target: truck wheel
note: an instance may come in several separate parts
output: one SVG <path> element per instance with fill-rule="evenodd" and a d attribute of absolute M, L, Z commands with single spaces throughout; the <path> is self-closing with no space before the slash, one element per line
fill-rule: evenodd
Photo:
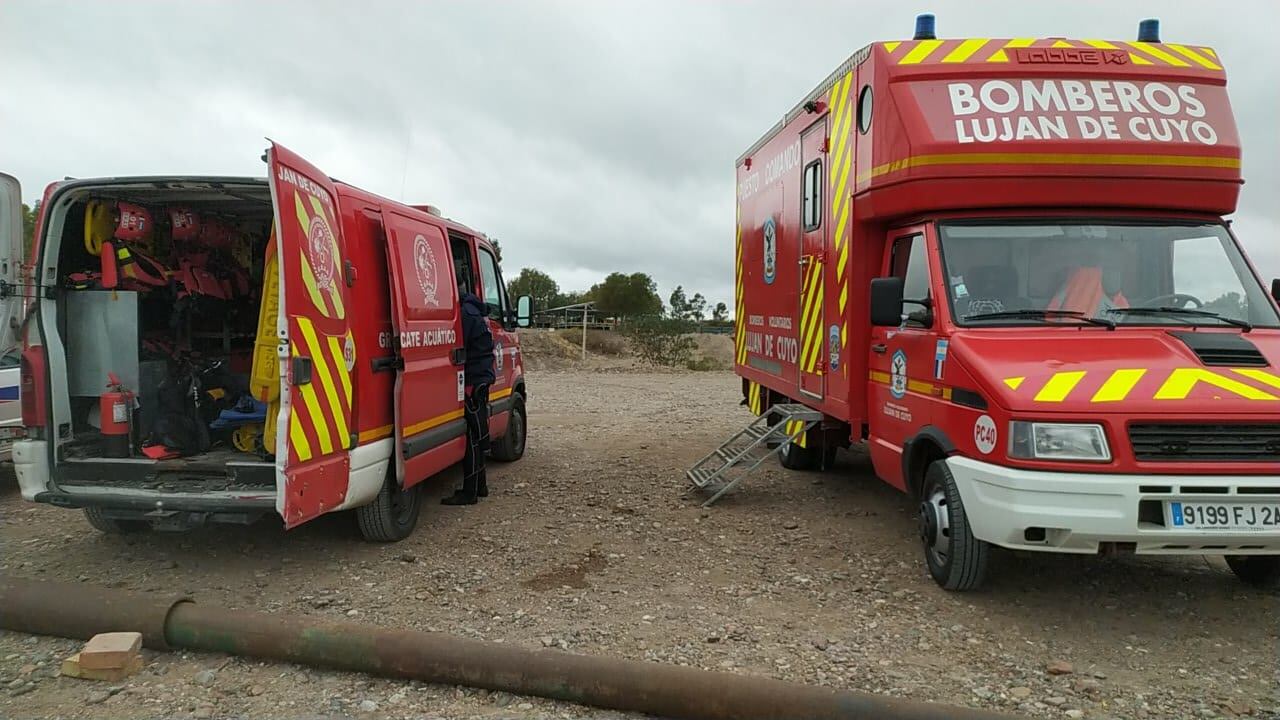
<path fill-rule="evenodd" d="M 780 461 L 783 467 L 791 470 L 806 471 L 816 470 L 821 466 L 822 458 L 822 449 L 817 447 L 801 447 L 795 443 L 787 443 L 780 452 Z"/>
<path fill-rule="evenodd" d="M 399 489 L 393 470 L 376 497 L 369 504 L 356 508 L 355 512 L 361 534 L 365 540 L 373 542 L 396 542 L 404 539 L 410 535 L 416 526 L 421 508 L 419 486 L 414 486 L 406 490 Z"/>
<path fill-rule="evenodd" d="M 519 460 L 522 456 L 525 450 L 527 435 L 527 418 L 523 396 L 514 393 L 507 430 L 503 437 L 493 443 L 490 451 L 493 458 L 500 461 L 509 462 Z"/>
<path fill-rule="evenodd" d="M 125 534 L 148 531 L 152 528 L 148 522 L 141 520 L 124 520 L 105 517 L 101 507 L 84 507 L 83 512 L 86 519 L 92 527 L 101 532 L 109 534 Z"/>
<path fill-rule="evenodd" d="M 962 501 L 952 476 L 944 461 L 934 461 L 927 469 L 919 507 L 920 531 L 927 565 L 934 580 L 946 590 L 963 591 L 978 588 L 985 579 L 991 546 L 972 535 Z"/>
<path fill-rule="evenodd" d="M 1268 590 L 1280 589 L 1280 556 L 1273 555 L 1267 556 L 1243 556 L 1229 555 L 1224 557 L 1228 565 L 1238 578 L 1249 585 Z"/>

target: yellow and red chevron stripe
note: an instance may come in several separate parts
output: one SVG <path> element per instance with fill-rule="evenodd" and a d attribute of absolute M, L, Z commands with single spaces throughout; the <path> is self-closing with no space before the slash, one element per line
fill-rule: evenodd
<path fill-rule="evenodd" d="M 1126 62 L 1141 66 L 1160 66 L 1197 69 L 1219 72 L 1223 70 L 1215 51 L 1208 47 L 1169 43 L 1153 43 L 1099 40 L 1094 39 L 1078 40 L 1058 38 L 1029 38 L 995 39 L 972 38 L 962 39 L 896 41 L 881 43 L 893 64 L 907 66 L 913 65 L 979 63 L 1010 63 L 1012 54 L 1019 49 L 1058 50 L 1119 51 Z"/>
<path fill-rule="evenodd" d="M 1144 368 L 1124 368 L 1107 371 L 1070 370 L 1057 372 L 1028 384 L 1026 376 L 1004 377 L 1003 383 L 1015 392 L 1031 394 L 1035 403 L 1059 403 L 1088 397 L 1089 403 L 1110 403 L 1126 401 L 1136 391 L 1155 400 L 1188 400 L 1198 388 L 1211 389 L 1215 396 L 1229 395 L 1246 400 L 1280 402 L 1280 375 L 1256 368 L 1225 368 L 1218 370 L 1196 367 L 1182 367 L 1157 371 Z M 1139 386 L 1145 379 L 1149 380 L 1140 391 Z"/>
<path fill-rule="evenodd" d="M 317 455 L 324 455 L 351 448 L 351 423 L 353 415 L 353 391 L 351 374 L 347 367 L 339 338 L 319 333 L 309 318 L 296 316 L 291 319 L 291 356 L 311 359 L 312 366 L 312 382 L 293 385 L 292 404 L 289 429 L 291 452 L 297 460 L 304 462 Z"/>
<path fill-rule="evenodd" d="M 739 205 L 736 210 L 735 225 L 736 229 L 735 250 L 735 325 L 736 363 L 743 366 L 746 362 L 746 333 L 745 329 L 746 321 L 744 307 L 743 264 L 743 256 L 741 218 L 741 210 Z"/>
<path fill-rule="evenodd" d="M 803 275 L 801 299 L 801 313 L 799 327 L 801 342 L 800 367 L 803 372 L 821 375 L 823 372 L 817 361 L 822 355 L 822 327 L 824 292 L 823 262 L 821 256 L 810 256 Z"/>
<path fill-rule="evenodd" d="M 759 416 L 764 413 L 763 393 L 763 389 L 761 385 L 753 381 L 747 381 L 747 397 L 749 410 L 755 415 Z"/>
<path fill-rule="evenodd" d="M 851 207 L 852 203 L 848 187 L 853 161 L 852 122 L 855 104 L 851 100 L 854 77 L 851 70 L 842 78 L 836 81 L 831 90 L 829 105 L 832 109 L 832 150 L 830 164 L 830 184 L 831 209 L 830 216 L 833 226 L 831 242 L 836 260 L 835 280 L 838 291 L 838 309 L 840 320 L 840 351 L 843 356 L 847 338 L 848 264 Z M 841 362 L 842 371 L 847 373 L 847 364 Z"/>

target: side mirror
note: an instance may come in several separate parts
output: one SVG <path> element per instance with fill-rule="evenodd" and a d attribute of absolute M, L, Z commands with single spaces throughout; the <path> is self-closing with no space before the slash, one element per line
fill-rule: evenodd
<path fill-rule="evenodd" d="M 902 317 L 904 282 L 902 278 L 893 276 L 872 279 L 870 286 L 870 321 L 873 326 L 882 327 L 898 327 L 902 322 Z"/>
<path fill-rule="evenodd" d="M 1272 281 L 1271 290 L 1271 294 L 1273 298 L 1278 303 L 1280 303 L 1280 278 L 1274 278 Z"/>
<path fill-rule="evenodd" d="M 532 300 L 530 295 L 523 295 L 518 298 L 517 303 L 517 323 L 518 327 L 526 328 L 530 326 L 532 313 Z"/>

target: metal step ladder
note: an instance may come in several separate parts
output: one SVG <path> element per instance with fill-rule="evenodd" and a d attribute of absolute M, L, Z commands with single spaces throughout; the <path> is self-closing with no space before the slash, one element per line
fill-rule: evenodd
<path fill-rule="evenodd" d="M 773 405 L 769 410 L 732 436 L 713 452 L 704 457 L 689 469 L 686 474 L 691 483 L 700 490 L 714 493 L 701 506 L 707 508 L 740 482 L 766 459 L 800 437 L 824 418 L 822 414 L 803 405 L 789 403 Z M 768 424 L 771 418 L 777 420 L 772 426 Z"/>

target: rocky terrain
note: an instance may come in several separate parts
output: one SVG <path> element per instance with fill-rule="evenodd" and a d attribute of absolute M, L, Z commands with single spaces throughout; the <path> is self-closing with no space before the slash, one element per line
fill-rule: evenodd
<path fill-rule="evenodd" d="M 1218 558 L 1088 558 L 998 553 L 988 589 L 970 594 L 945 594 L 930 580 L 920 557 L 911 502 L 874 478 L 864 452 L 842 452 L 834 470 L 795 474 L 770 461 L 731 495 L 706 511 L 686 488 L 682 470 L 747 421 L 737 378 L 728 373 L 648 373 L 620 367 L 613 372 L 583 370 L 530 372 L 530 448 L 522 462 L 491 467 L 492 498 L 472 508 L 444 508 L 435 503 L 457 477 L 452 473 L 428 484 L 429 498 L 416 534 L 395 546 L 362 543 L 347 516 L 331 516 L 286 533 L 276 521 L 245 528 L 214 527 L 187 534 L 101 535 L 75 511 L 23 503 L 9 480 L 0 499 L 0 573 L 192 596 L 204 603 L 442 631 L 485 640 L 585 654 L 605 654 L 1000 710 L 1041 718 L 1217 718 L 1278 716 L 1280 598 L 1239 585 Z M 463 688 L 407 683 L 225 656 L 149 652 L 143 672 L 117 684 L 57 677 L 60 661 L 79 647 L 75 641 L 0 632 L 0 718 L 146 717 L 563 718 L 624 716 L 561 703 Z"/>

